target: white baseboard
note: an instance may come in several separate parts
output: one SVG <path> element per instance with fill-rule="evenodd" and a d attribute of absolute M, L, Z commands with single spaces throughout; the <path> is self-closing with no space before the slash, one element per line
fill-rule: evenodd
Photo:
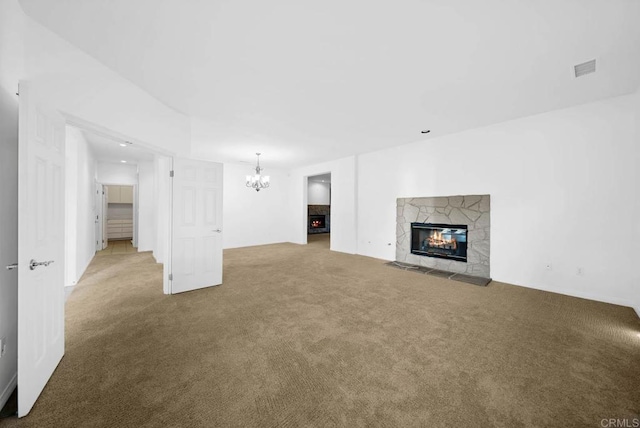
<path fill-rule="evenodd" d="M 17 374 L 16 372 L 7 386 L 6 386 L 0 395 L 0 409 L 2 409 L 8 400 L 11 395 L 17 384 Z"/>
<path fill-rule="evenodd" d="M 537 285 L 521 284 L 493 278 L 493 280 L 507 284 L 549 292 L 579 298 L 627 307 L 634 309 L 637 315 L 640 317 L 640 307 L 625 299 L 580 291 L 568 289 L 557 289 L 553 287 L 543 286 Z"/>

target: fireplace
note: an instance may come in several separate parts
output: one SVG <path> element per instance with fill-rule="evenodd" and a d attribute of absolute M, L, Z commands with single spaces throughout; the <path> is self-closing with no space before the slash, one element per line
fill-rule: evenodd
<path fill-rule="evenodd" d="M 459 225 L 432 223 L 411 223 L 411 253 L 424 256 L 454 260 L 467 263 L 467 225 Z"/>
<path fill-rule="evenodd" d="M 309 228 L 312 229 L 322 229 L 326 228 L 326 216 L 324 215 L 310 215 L 309 218 Z"/>

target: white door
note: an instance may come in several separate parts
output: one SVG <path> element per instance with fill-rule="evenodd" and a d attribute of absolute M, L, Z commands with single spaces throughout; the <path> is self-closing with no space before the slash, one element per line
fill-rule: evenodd
<path fill-rule="evenodd" d="M 19 216 L 18 283 L 18 417 L 25 416 L 31 409 L 64 354 L 64 221 L 64 199 L 65 120 L 56 112 L 48 109 L 36 101 L 27 84 L 20 84 L 19 136 L 19 195 L 18 212 Z"/>
<path fill-rule="evenodd" d="M 108 245 L 108 225 L 107 221 L 108 217 L 108 192 L 109 186 L 102 185 L 102 212 L 103 214 L 101 219 L 102 231 L 102 249 L 106 249 Z"/>
<path fill-rule="evenodd" d="M 221 284 L 222 280 L 222 164 L 209 162 L 181 159 L 176 159 L 174 163 L 171 254 L 171 290 L 173 294 Z"/>
<path fill-rule="evenodd" d="M 102 243 L 104 238 L 103 236 L 102 219 L 103 215 L 102 196 L 102 184 L 95 182 L 95 208 L 96 212 L 95 223 L 96 249 L 97 252 L 103 249 Z"/>

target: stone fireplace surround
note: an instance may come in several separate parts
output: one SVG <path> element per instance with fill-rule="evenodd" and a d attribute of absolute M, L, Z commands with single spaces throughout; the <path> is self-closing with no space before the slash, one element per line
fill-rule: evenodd
<path fill-rule="evenodd" d="M 490 278 L 490 195 L 461 195 L 457 196 L 408 198 L 397 198 L 396 261 L 452 272 Z M 467 243 L 467 262 L 456 261 L 417 255 L 411 253 L 411 222 L 431 223 L 464 224 L 468 226 Z"/>

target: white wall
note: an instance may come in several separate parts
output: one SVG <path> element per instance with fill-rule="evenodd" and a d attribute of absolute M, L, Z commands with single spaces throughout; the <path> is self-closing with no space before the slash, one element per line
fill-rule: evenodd
<path fill-rule="evenodd" d="M 391 261 L 395 256 L 396 198 L 478 194 L 491 194 L 491 275 L 495 280 L 608 302 L 637 307 L 639 272 L 634 262 L 640 255 L 638 244 L 640 238 L 638 195 L 640 93 L 529 117 L 360 156 L 358 163 L 358 253 Z M 546 263 L 552 263 L 552 270 L 545 270 Z"/>
<path fill-rule="evenodd" d="M 17 0 L 3 0 L 0 11 L 6 33 L 12 35 L 8 43 L 20 45 L 22 49 L 12 49 L 4 54 L 3 66 L 20 67 L 20 72 L 14 78 L 29 80 L 38 96 L 63 112 L 127 136 L 136 141 L 148 142 L 158 147 L 177 153 L 188 153 L 190 149 L 190 122 L 187 117 L 164 105 L 144 91 L 25 15 Z"/>
<path fill-rule="evenodd" d="M 154 173 L 155 177 L 154 196 L 154 204 L 157 217 L 156 218 L 157 223 L 156 228 L 156 245 L 152 251 L 157 263 L 164 263 L 166 268 L 168 264 L 167 255 L 169 240 L 170 215 L 171 201 L 170 197 L 171 187 L 171 183 L 169 173 L 172 169 L 172 159 L 167 157 L 158 155 L 154 161 Z M 167 294 L 169 289 L 164 289 Z"/>
<path fill-rule="evenodd" d="M 290 176 L 286 171 L 269 169 L 270 187 L 258 192 L 245 186 L 246 176 L 252 173 L 252 167 L 244 164 L 224 163 L 223 170 L 223 248 L 231 248 L 285 242 L 289 241 L 292 217 L 289 205 Z"/>
<path fill-rule="evenodd" d="M 97 168 L 97 181 L 103 184 L 109 184 L 130 185 L 134 186 L 138 184 L 137 170 L 137 166 L 129 164 L 106 162 L 100 162 L 99 160 Z"/>
<path fill-rule="evenodd" d="M 307 224 L 308 186 L 307 177 L 331 172 L 331 229 L 330 250 L 354 254 L 357 250 L 357 233 L 356 226 L 357 208 L 356 204 L 357 198 L 357 189 L 356 184 L 357 166 L 355 157 L 348 157 L 333 161 L 294 169 L 291 174 L 290 203 L 290 208 L 293 215 L 293 227 L 291 241 L 300 244 L 307 244 Z"/>
<path fill-rule="evenodd" d="M 308 183 L 308 205 L 330 205 L 330 183 L 326 182 L 313 181 L 309 180 Z"/>
<path fill-rule="evenodd" d="M 66 126 L 65 214 L 66 227 L 65 236 L 65 286 L 75 285 L 82 275 L 95 254 L 96 240 L 95 234 L 96 204 L 95 186 L 96 172 L 96 161 L 87 142 L 81 132 L 76 128 Z"/>
<path fill-rule="evenodd" d="M 139 162 L 138 167 L 138 218 L 143 220 L 138 222 L 138 251 L 154 251 L 157 235 L 157 216 L 154 197 L 155 193 L 155 165 L 153 161 L 147 162 Z"/>

